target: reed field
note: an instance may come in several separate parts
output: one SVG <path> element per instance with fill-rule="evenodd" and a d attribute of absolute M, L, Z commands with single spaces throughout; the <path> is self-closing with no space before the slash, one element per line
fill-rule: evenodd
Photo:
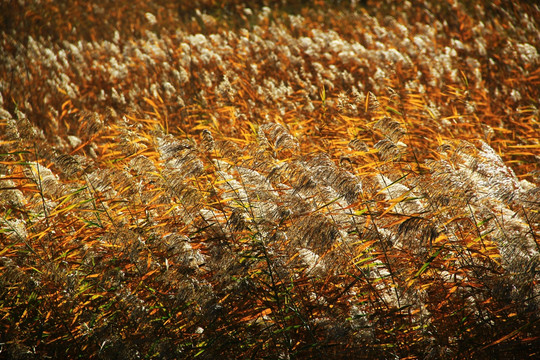
<path fill-rule="evenodd" d="M 540 356 L 540 8 L 535 1 L 419 0 L 415 1 L 123 0 L 66 1 L 6 0 L 0 1 L 0 359 L 534 359 Z"/>

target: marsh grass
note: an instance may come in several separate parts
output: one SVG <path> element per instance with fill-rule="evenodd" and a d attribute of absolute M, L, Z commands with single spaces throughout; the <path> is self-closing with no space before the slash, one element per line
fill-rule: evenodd
<path fill-rule="evenodd" d="M 426 2 L 419 7 L 391 3 L 321 2 L 307 8 L 291 1 L 265 8 L 263 2 L 206 2 L 183 10 L 164 2 L 95 3 L 3 5 L 0 120 L 0 354 L 14 359 L 53 358 L 275 358 L 449 358 L 534 358 L 538 353 L 540 216 L 538 120 L 538 7 L 525 2 L 506 5 Z"/>

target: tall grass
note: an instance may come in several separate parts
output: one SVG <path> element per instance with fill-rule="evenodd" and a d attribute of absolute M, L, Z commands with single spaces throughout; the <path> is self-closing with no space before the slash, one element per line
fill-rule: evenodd
<path fill-rule="evenodd" d="M 318 2 L 308 7 L 292 0 L 274 4 L 233 1 L 196 3 L 97 1 L 88 3 L 6 2 L 1 6 L 3 56 L 0 65 L 0 356 L 15 359 L 70 358 L 190 358 L 415 358 L 422 359 L 535 358 L 539 347 L 539 307 L 540 193 L 538 189 L 539 137 L 538 6 L 528 3 L 418 2 Z"/>

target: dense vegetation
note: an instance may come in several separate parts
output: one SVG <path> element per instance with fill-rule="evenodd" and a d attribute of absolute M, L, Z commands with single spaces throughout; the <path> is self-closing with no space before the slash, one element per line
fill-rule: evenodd
<path fill-rule="evenodd" d="M 166 1 L 162 0 L 20 1 L 0 3 L 0 357 L 15 359 L 141 359 L 220 358 L 519 359 L 540 357 L 540 122 L 540 56 L 539 5 L 524 1 L 311 1 Z"/>

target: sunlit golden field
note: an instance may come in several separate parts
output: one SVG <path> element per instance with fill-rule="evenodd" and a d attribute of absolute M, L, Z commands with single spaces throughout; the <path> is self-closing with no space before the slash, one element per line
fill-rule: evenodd
<path fill-rule="evenodd" d="M 0 359 L 531 359 L 540 357 L 540 6 L 531 1 L 301 1 L 297 0 L 85 1 L 1 1 L 0 7 Z"/>

